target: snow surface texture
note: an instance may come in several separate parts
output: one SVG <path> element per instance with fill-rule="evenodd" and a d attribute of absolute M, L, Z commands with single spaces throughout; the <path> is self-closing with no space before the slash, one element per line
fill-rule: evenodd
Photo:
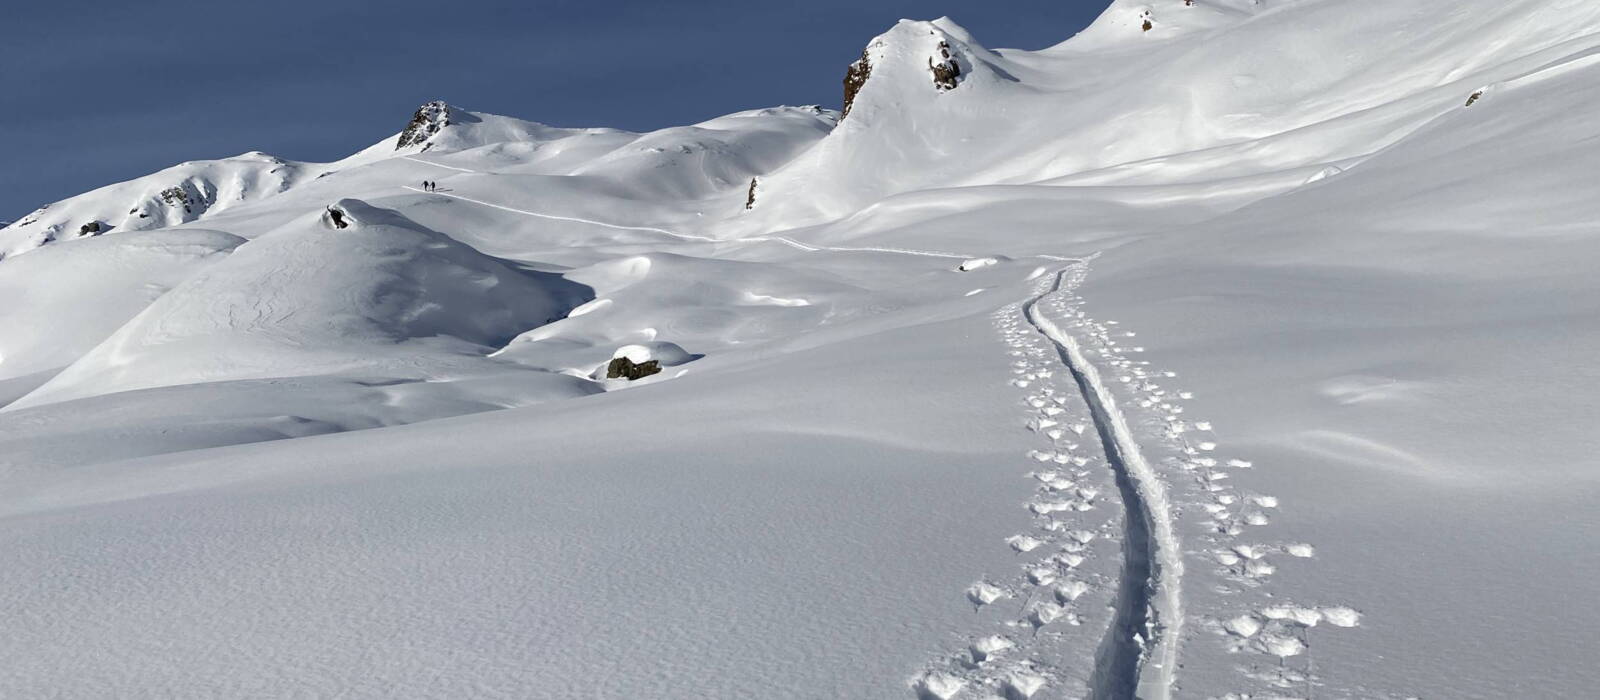
<path fill-rule="evenodd" d="M 336 164 L 295 164 L 259 154 L 185 165 L 53 204 L 0 231 L 0 602 L 12 613 L 0 642 L 0 696 L 122 697 L 1081 698 L 1484 698 L 1592 696 L 1600 612 L 1579 598 L 1596 578 L 1596 399 L 1581 384 L 1600 333 L 1592 165 L 1600 156 L 1600 5 L 1562 0 L 1117 0 L 1082 34 L 1043 51 L 990 50 L 953 21 L 902 22 L 865 45 L 865 75 L 847 116 L 812 107 L 757 110 L 646 134 L 554 127 L 437 104 L 406 144 L 396 134 Z M 660 361 L 662 372 L 633 381 L 604 378 L 612 357 Z"/>

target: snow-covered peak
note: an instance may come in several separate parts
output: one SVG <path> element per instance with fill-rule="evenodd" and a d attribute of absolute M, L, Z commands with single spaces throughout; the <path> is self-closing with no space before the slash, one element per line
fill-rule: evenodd
<path fill-rule="evenodd" d="M 439 101 L 431 101 L 421 106 L 414 114 L 404 130 L 395 138 L 393 151 L 430 152 L 457 151 L 505 142 L 545 142 L 577 134 L 612 132 L 607 129 L 569 129 L 553 127 L 541 123 L 497 115 L 470 111 Z"/>
<path fill-rule="evenodd" d="M 397 139 L 396 151 L 425 144 L 428 140 L 452 124 L 451 113 L 457 110 L 445 102 L 436 100 L 423 104 L 414 114 L 410 121 Z"/>
<path fill-rule="evenodd" d="M 870 41 L 859 59 L 850 65 L 844 82 L 845 90 L 842 112 L 848 116 L 855 110 L 859 101 L 893 101 L 894 90 L 917 89 L 918 82 L 925 91 L 940 92 L 953 91 L 976 76 L 1004 75 L 1004 71 L 997 71 L 992 62 L 997 57 L 979 44 L 967 31 L 947 17 L 931 21 L 902 20 L 889 30 Z"/>
<path fill-rule="evenodd" d="M 0 258 L 19 254 L 56 241 L 97 236 L 111 232 L 151 230 L 189 223 L 240 204 L 283 192 L 299 183 L 314 179 L 321 170 L 256 151 L 215 160 L 188 161 L 146 176 L 107 186 L 40 208 L 11 225 L 0 227 Z"/>

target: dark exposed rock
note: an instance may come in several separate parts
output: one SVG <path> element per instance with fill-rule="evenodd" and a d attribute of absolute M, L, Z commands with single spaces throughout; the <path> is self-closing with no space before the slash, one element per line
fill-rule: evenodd
<path fill-rule="evenodd" d="M 855 98 L 871 74 L 872 66 L 867 51 L 863 50 L 861 57 L 847 68 L 847 73 L 843 81 L 844 91 L 841 119 L 848 115 L 851 110 Z"/>
<path fill-rule="evenodd" d="M 941 41 L 939 47 L 942 60 L 936 64 L 932 56 L 928 60 L 934 83 L 937 89 L 941 91 L 953 90 L 958 86 L 961 69 L 959 63 L 951 54 L 948 43 Z"/>
<path fill-rule="evenodd" d="M 450 117 L 451 107 L 443 101 L 432 101 L 420 106 L 398 139 L 396 150 L 422 144 L 443 129 L 451 124 Z"/>
<path fill-rule="evenodd" d="M 1471 94 L 1465 104 L 1466 107 L 1472 107 L 1484 94 L 1482 89 Z"/>
<path fill-rule="evenodd" d="M 159 195 L 163 202 L 169 205 L 188 205 L 191 200 L 187 192 L 181 187 L 174 186 L 161 191 Z"/>
<path fill-rule="evenodd" d="M 348 227 L 348 223 L 345 218 L 344 212 L 338 208 L 330 207 L 327 210 L 329 222 L 336 228 L 343 229 Z"/>
<path fill-rule="evenodd" d="M 606 375 L 608 379 L 625 378 L 631 381 L 659 373 L 661 369 L 659 360 L 650 360 L 640 363 L 635 363 L 627 357 L 618 357 L 611 360 L 608 366 Z"/>
<path fill-rule="evenodd" d="M 193 213 L 192 204 L 202 204 L 197 195 L 193 197 L 184 187 L 174 186 L 161 191 L 159 196 L 163 203 L 169 206 L 182 206 L 185 213 Z"/>
<path fill-rule="evenodd" d="M 89 236 L 98 235 L 104 231 L 104 228 L 99 221 L 92 221 L 82 225 L 79 230 L 79 236 Z"/>
<path fill-rule="evenodd" d="M 747 199 L 745 205 L 745 209 L 748 210 L 752 209 L 756 198 L 757 182 L 757 178 L 753 177 L 748 188 Z"/>

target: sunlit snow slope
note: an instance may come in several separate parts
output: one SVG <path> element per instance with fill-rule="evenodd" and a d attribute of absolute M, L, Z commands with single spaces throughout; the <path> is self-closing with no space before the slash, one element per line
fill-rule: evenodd
<path fill-rule="evenodd" d="M 1044 51 L 991 50 L 951 19 L 900 22 L 850 57 L 842 109 L 777 107 L 649 133 L 559 128 L 430 102 L 399 133 L 334 164 L 294 163 L 259 154 L 187 164 L 49 205 L 0 231 L 0 601 L 11 614 L 0 642 L 0 696 L 47 697 L 1146 698 L 1566 698 L 1592 695 L 1600 615 L 1584 596 L 1600 574 L 1600 479 L 1588 356 L 1600 342 L 1600 203 L 1591 190 L 1600 137 L 1600 5 L 1574 0 L 1116 0 L 1090 28 Z"/>

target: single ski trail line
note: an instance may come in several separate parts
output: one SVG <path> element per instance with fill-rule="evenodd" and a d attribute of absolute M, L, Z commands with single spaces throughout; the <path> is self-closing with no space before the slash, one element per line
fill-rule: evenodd
<path fill-rule="evenodd" d="M 1060 359 L 1073 376 L 1082 393 L 1109 463 L 1116 472 L 1126 511 L 1126 535 L 1121 583 L 1114 608 L 1117 617 L 1097 655 L 1092 698 L 1108 700 L 1169 700 L 1174 679 L 1183 614 L 1180 595 L 1182 554 L 1173 523 L 1173 514 L 1165 484 L 1146 459 L 1112 391 L 1074 337 L 1041 311 L 1039 302 L 1070 287 L 1069 276 L 1085 271 L 1083 262 L 1058 271 L 1052 286 L 1023 306 L 1027 321 L 1056 346 Z"/>
<path fill-rule="evenodd" d="M 658 227 L 624 225 L 577 217 L 555 215 L 515 208 L 448 192 L 428 191 L 415 186 L 403 185 L 403 189 L 418 193 L 447 197 L 516 214 L 552 220 L 586 224 L 615 229 L 658 233 L 692 243 L 752 243 L 769 242 L 782 244 L 806 252 L 877 253 L 962 260 L 981 257 L 963 253 L 884 247 L 827 246 L 802 243 L 791 238 L 779 235 L 729 238 L 718 238 L 682 233 Z M 1081 259 L 1042 254 L 1029 257 L 1061 262 L 1081 262 Z M 438 164 L 404 155 L 404 159 L 434 165 Z M 476 171 L 439 165 L 448 169 L 471 173 Z"/>
<path fill-rule="evenodd" d="M 402 159 L 420 163 L 436 167 L 460 172 L 475 173 L 479 172 L 474 170 L 447 165 L 411 156 L 401 156 Z"/>

